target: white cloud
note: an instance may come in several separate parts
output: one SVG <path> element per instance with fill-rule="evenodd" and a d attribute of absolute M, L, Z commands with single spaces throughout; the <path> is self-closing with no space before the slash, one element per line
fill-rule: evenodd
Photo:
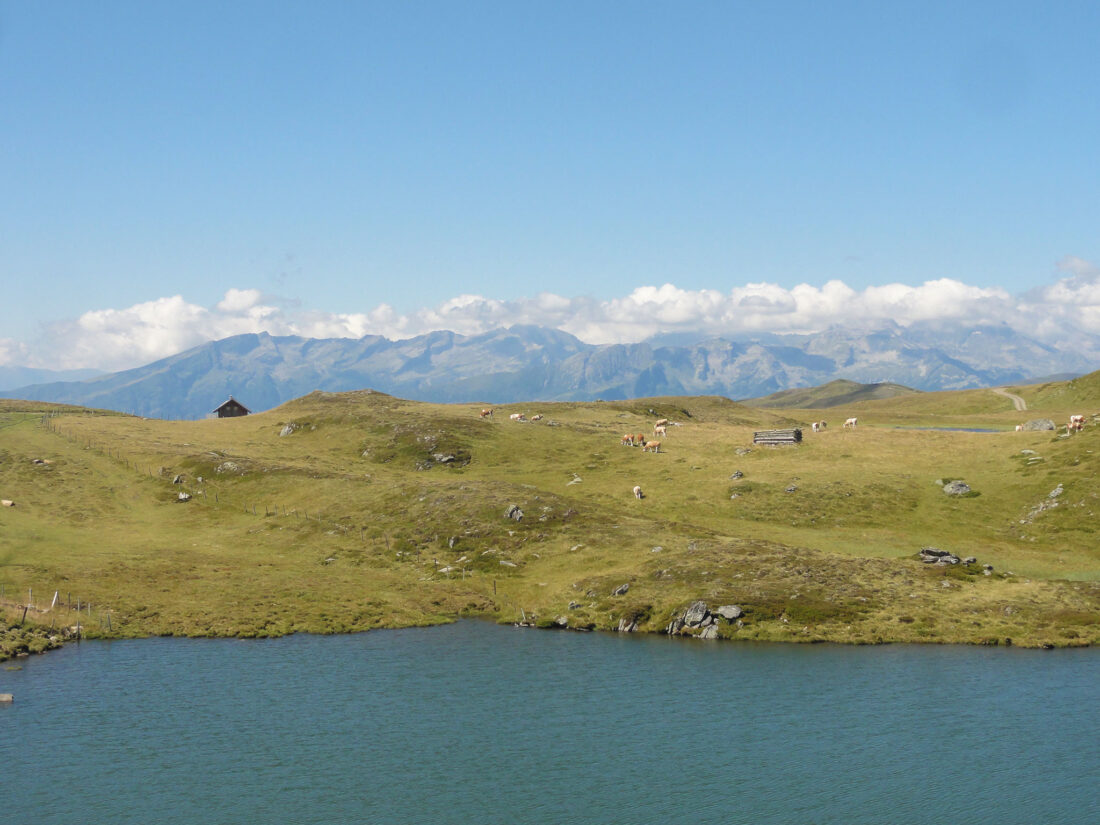
<path fill-rule="evenodd" d="M 29 356 L 28 348 L 24 344 L 13 339 L 0 338 L 0 366 L 17 365 L 21 365 L 25 364 Z"/>
<path fill-rule="evenodd" d="M 763 332 L 816 332 L 836 325 L 867 329 L 890 321 L 901 325 L 941 320 L 971 323 L 1005 323 L 1024 333 L 1056 345 L 1072 346 L 1079 331 L 1100 336 L 1100 266 L 1069 256 L 1059 263 L 1061 279 L 1017 297 L 1002 289 L 979 287 L 944 278 L 917 285 L 888 284 L 856 290 L 836 279 L 821 286 L 802 284 L 788 289 L 775 284 L 751 283 L 728 290 L 684 290 L 671 284 L 638 287 L 624 297 L 602 300 L 543 293 L 508 302 L 467 293 L 405 315 L 384 303 L 363 312 L 333 313 L 287 307 L 253 289 L 231 289 L 211 308 L 195 305 L 176 295 L 124 308 L 89 311 L 75 320 L 50 324 L 40 340 L 32 344 L 0 338 L 0 362 L 59 368 L 95 367 L 110 370 L 136 366 L 212 340 L 242 333 L 358 338 L 371 333 L 399 340 L 442 328 L 469 335 L 515 324 L 531 324 L 562 329 L 590 343 L 636 342 L 659 332 L 698 332 L 715 335 Z"/>

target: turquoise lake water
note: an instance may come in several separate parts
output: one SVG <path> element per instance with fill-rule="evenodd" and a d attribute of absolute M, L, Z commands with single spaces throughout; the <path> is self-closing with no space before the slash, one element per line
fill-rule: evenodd
<path fill-rule="evenodd" d="M 328 637 L 303 636 L 255 641 L 163 639 L 86 644 L 19 661 L 22 671 L 0 670 L 0 692 L 15 693 L 15 704 L 0 707 L 0 822 L 23 823 L 723 823 L 1029 823 L 1100 823 L 1100 650 L 1038 651 L 977 647 L 770 645 L 525 630 L 469 621 L 443 627 Z"/>

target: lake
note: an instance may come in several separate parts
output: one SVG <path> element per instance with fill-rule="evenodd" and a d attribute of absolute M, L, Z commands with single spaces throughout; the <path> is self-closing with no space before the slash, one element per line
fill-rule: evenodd
<path fill-rule="evenodd" d="M 763 823 L 1096 823 L 1100 817 L 1100 651 L 924 646 L 851 647 L 739 643 L 526 630 L 467 620 L 450 626 L 328 637 L 296 636 L 273 640 L 160 639 L 90 643 L 0 666 L 0 692 L 15 693 L 15 704 L 0 707 L 0 816 L 12 823 L 676 823 L 693 820 L 756 825 Z"/>

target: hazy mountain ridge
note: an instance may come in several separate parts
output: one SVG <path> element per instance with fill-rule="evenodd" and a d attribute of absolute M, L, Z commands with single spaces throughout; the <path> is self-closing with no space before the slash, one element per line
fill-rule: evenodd
<path fill-rule="evenodd" d="M 201 418 L 231 394 L 257 412 L 317 389 L 336 391 L 370 388 L 417 401 L 501 403 L 524 400 L 581 400 L 709 394 L 745 399 L 845 379 L 862 384 L 894 383 L 921 390 L 963 389 L 1029 381 L 1069 370 L 1085 372 L 1097 366 L 1076 353 L 1062 352 L 1004 327 L 951 327 L 929 323 L 905 328 L 895 325 L 869 332 L 832 329 L 813 335 L 765 335 L 732 339 L 699 337 L 694 343 L 680 344 L 691 336 L 660 337 L 634 344 L 589 345 L 562 331 L 521 325 L 469 337 L 445 330 L 395 342 L 376 335 L 357 339 L 312 339 L 263 333 L 240 335 L 209 343 L 142 367 L 84 380 L 32 385 L 2 392 L 0 396 L 89 405 L 163 418 Z"/>
<path fill-rule="evenodd" d="M 6 390 L 49 382 L 72 381 L 78 381 L 101 375 L 104 371 L 91 369 L 65 370 L 54 370 L 16 366 L 0 366 L 0 390 Z"/>

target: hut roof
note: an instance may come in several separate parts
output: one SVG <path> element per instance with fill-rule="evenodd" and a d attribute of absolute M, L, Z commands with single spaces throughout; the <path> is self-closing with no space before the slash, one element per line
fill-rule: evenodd
<path fill-rule="evenodd" d="M 247 413 L 251 414 L 251 411 L 244 405 L 240 402 L 236 400 L 232 395 L 227 400 L 213 410 L 212 413 L 217 413 L 229 407 L 235 406 L 241 408 Z"/>

